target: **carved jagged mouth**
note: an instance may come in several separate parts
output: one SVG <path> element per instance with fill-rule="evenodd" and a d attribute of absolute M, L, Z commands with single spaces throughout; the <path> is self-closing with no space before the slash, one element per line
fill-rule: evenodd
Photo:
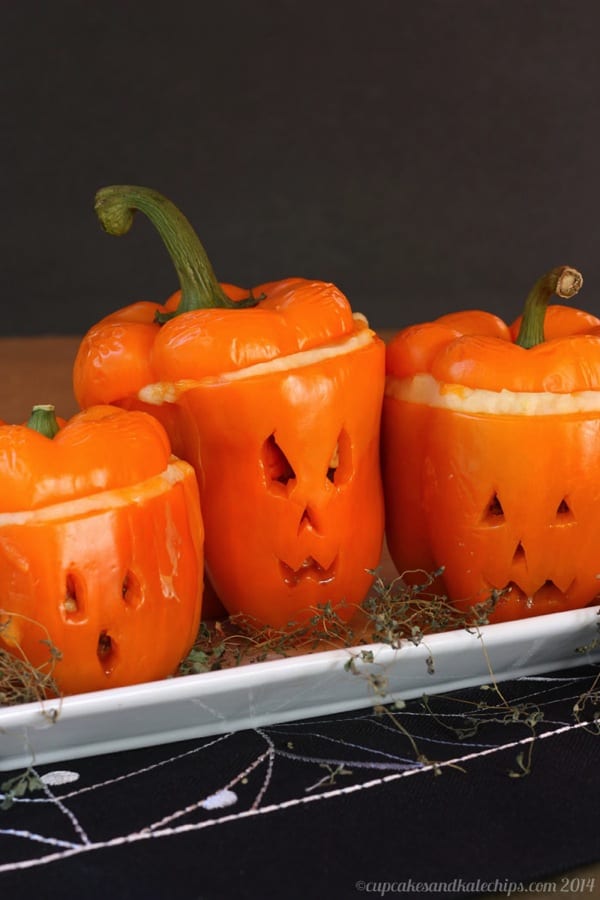
<path fill-rule="evenodd" d="M 316 560 L 312 556 L 308 556 L 297 569 L 294 569 L 280 559 L 280 567 L 283 580 L 286 584 L 294 586 L 304 581 L 309 580 L 324 584 L 331 582 L 335 577 L 335 572 L 337 556 L 329 566 L 323 566 Z"/>
<path fill-rule="evenodd" d="M 523 604 L 526 609 L 534 609 L 538 606 L 548 607 L 556 604 L 557 606 L 563 604 L 573 583 L 569 584 L 566 590 L 561 590 L 552 580 L 547 580 L 532 594 L 528 594 L 514 581 L 509 582 L 502 593 L 506 593 L 511 598 L 517 598 Z"/>

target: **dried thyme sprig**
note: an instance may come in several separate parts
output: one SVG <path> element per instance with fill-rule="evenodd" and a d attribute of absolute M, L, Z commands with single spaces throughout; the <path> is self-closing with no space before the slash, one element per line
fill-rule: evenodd
<path fill-rule="evenodd" d="M 454 607 L 445 595 L 436 594 L 430 589 L 442 570 L 430 574 L 423 572 L 419 584 L 409 584 L 408 577 L 418 573 L 406 573 L 387 583 L 373 569 L 374 583 L 370 593 L 347 622 L 347 608 L 341 604 L 335 607 L 330 603 L 324 603 L 311 610 L 311 616 L 305 624 L 291 622 L 282 630 L 273 629 L 238 614 L 214 623 L 202 623 L 196 643 L 180 667 L 179 674 L 192 674 L 319 650 L 357 646 L 366 643 L 386 643 L 397 649 L 403 640 L 418 644 L 429 634 L 461 629 L 473 629 L 487 623 L 502 592 L 495 591 L 484 601 L 474 605 L 466 612 Z"/>
<path fill-rule="evenodd" d="M 0 706 L 5 706 L 31 702 L 42 702 L 47 699 L 60 697 L 61 693 L 54 679 L 54 669 L 61 655 L 59 650 L 54 646 L 46 629 L 42 629 L 47 637 L 40 640 L 40 644 L 46 644 L 48 651 L 48 658 L 44 663 L 37 667 L 32 664 L 19 644 L 10 639 L 11 651 L 0 646 Z M 15 618 L 21 618 L 31 622 L 27 617 L 0 609 L 0 637 L 3 632 L 8 632 Z"/>

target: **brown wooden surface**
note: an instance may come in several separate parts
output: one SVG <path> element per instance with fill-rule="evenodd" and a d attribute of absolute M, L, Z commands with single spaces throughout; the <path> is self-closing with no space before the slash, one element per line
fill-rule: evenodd
<path fill-rule="evenodd" d="M 43 336 L 20 338 L 0 338 L 0 419 L 10 423 L 22 422 L 28 418 L 32 406 L 37 403 L 53 403 L 58 415 L 69 418 L 77 409 L 72 389 L 71 371 L 80 338 L 76 336 Z"/>

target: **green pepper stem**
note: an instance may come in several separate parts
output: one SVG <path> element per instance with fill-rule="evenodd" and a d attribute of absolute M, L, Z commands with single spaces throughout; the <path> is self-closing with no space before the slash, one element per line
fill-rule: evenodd
<path fill-rule="evenodd" d="M 156 319 L 161 323 L 174 316 L 192 310 L 206 308 L 237 308 L 255 305 L 258 300 L 251 296 L 243 301 L 232 301 L 224 292 L 217 279 L 205 250 L 190 223 L 174 204 L 158 192 L 149 188 L 130 185 L 115 185 L 101 188 L 95 196 L 95 210 L 103 228 L 111 235 L 122 236 L 130 230 L 135 212 L 139 210 L 145 214 L 156 228 L 170 256 L 178 276 L 181 289 L 181 299 L 176 311 L 169 313 L 158 313 Z"/>
<path fill-rule="evenodd" d="M 553 294 L 563 299 L 570 299 L 577 294 L 583 283 L 583 278 L 579 270 L 566 266 L 561 266 L 553 269 L 540 278 L 534 285 L 526 299 L 520 329 L 515 344 L 528 349 L 544 342 L 544 322 L 547 306 Z"/>
<path fill-rule="evenodd" d="M 38 405 L 34 405 L 29 419 L 26 426 L 52 440 L 60 429 L 55 413 L 55 407 L 50 404 L 42 404 Z"/>

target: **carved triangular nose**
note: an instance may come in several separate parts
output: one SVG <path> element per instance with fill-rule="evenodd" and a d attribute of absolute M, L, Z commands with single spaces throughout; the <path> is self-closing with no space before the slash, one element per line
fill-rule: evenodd
<path fill-rule="evenodd" d="M 514 552 L 512 562 L 514 566 L 526 566 L 527 562 L 525 551 L 523 544 L 519 542 Z"/>
<path fill-rule="evenodd" d="M 318 533 L 317 517 L 313 509 L 312 510 L 308 505 L 303 511 L 302 515 L 301 515 L 298 527 L 298 534 L 300 534 L 303 530 L 308 529 L 316 533 Z"/>

